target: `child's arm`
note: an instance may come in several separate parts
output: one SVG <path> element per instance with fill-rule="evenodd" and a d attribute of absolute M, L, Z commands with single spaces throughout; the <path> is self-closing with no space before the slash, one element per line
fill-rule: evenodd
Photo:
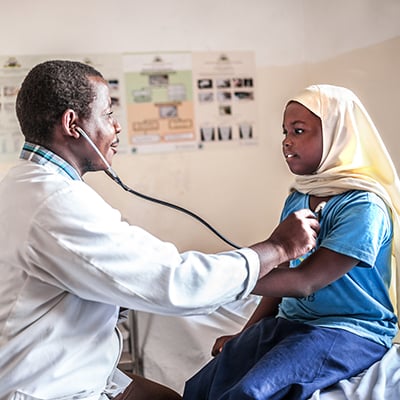
<path fill-rule="evenodd" d="M 223 347 L 226 342 L 235 337 L 239 335 L 246 329 L 260 320 L 265 317 L 270 316 L 276 316 L 281 299 L 282 298 L 268 297 L 263 297 L 253 313 L 241 331 L 235 334 L 231 335 L 225 335 L 217 338 L 212 348 L 211 355 L 215 356 L 221 352 Z"/>
<path fill-rule="evenodd" d="M 267 316 L 275 316 L 282 297 L 306 297 L 341 277 L 358 263 L 357 259 L 321 247 L 305 260 L 296 268 L 287 268 L 287 265 L 282 265 L 272 271 L 264 277 L 260 279 L 253 290 L 254 294 L 266 296 L 262 300 L 242 330 L 242 331 L 234 335 L 223 336 L 217 339 L 212 349 L 212 355 L 216 355 L 221 351 L 224 344 L 232 338 L 238 335 L 250 326 Z"/>
<path fill-rule="evenodd" d="M 325 248 L 321 247 L 305 260 L 296 268 L 277 268 L 273 270 L 267 275 L 258 281 L 253 291 L 254 294 L 278 297 L 306 297 L 336 280 L 346 273 L 358 263 L 357 259 L 341 254 Z"/>
<path fill-rule="evenodd" d="M 264 318 L 267 317 L 276 315 L 278 311 L 278 307 L 282 299 L 281 297 L 262 297 L 261 301 L 243 328 L 241 332 L 242 332 L 249 327 Z"/>
<path fill-rule="evenodd" d="M 282 299 L 281 297 L 263 297 L 251 316 L 240 332 L 236 334 L 230 335 L 225 335 L 217 338 L 213 346 L 212 351 L 212 355 L 215 356 L 222 351 L 224 344 L 229 340 L 243 332 L 247 328 L 256 323 L 265 317 L 271 316 L 275 316 L 278 311 L 278 307 Z M 289 268 L 289 263 L 284 263 L 277 268 Z"/>

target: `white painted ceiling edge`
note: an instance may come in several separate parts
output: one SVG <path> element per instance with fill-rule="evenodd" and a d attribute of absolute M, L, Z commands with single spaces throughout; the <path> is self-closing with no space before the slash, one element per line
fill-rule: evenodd
<path fill-rule="evenodd" d="M 400 0 L 201 0 L 155 0 L 151 1 L 125 0 L 71 0 L 67 2 L 58 0 L 0 0 L 2 19 L 0 26 L 0 54 L 12 54 L 110 53 L 153 51 L 199 51 L 250 50 L 255 51 L 258 66 L 295 64 L 320 61 L 358 48 L 362 48 L 400 36 Z"/>

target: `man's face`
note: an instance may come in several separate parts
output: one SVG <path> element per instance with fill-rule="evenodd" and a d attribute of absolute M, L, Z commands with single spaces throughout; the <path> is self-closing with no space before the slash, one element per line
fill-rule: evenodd
<path fill-rule="evenodd" d="M 121 127 L 119 123 L 113 116 L 111 105 L 111 100 L 108 87 L 105 81 L 98 77 L 90 77 L 89 79 L 93 86 L 95 97 L 91 105 L 91 116 L 84 120 L 81 126 L 98 148 L 109 164 L 111 165 L 113 156 L 117 151 L 117 147 L 119 142 L 118 135 L 121 131 Z M 92 171 L 101 169 L 105 169 L 105 165 L 93 149 L 86 142 L 86 157 L 84 169 L 87 171 Z"/>

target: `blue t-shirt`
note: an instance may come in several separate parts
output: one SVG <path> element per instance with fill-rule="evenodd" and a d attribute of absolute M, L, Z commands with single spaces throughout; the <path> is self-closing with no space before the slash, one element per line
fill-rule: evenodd
<path fill-rule="evenodd" d="M 391 275 L 390 265 L 393 230 L 391 214 L 384 202 L 375 194 L 362 191 L 350 191 L 330 198 L 323 210 L 320 222 L 321 228 L 318 236 L 317 247 L 323 247 L 359 260 L 358 264 L 342 277 L 306 298 L 283 298 L 278 316 L 291 320 L 324 327 L 341 328 L 389 347 L 397 331 L 397 318 L 394 314 L 388 291 Z M 309 208 L 309 195 L 293 192 L 287 198 L 282 214 L 282 219 L 298 209 Z M 291 267 L 297 267 L 311 252 L 291 262 Z"/>

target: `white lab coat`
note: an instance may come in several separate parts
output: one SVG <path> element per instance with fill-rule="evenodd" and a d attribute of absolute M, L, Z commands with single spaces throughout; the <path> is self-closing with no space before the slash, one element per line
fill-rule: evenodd
<path fill-rule="evenodd" d="M 119 306 L 150 312 L 175 315 L 211 312 L 222 304 L 247 296 L 255 284 L 259 270 L 259 258 L 253 250 L 246 249 L 213 255 L 190 252 L 180 254 L 174 245 L 159 240 L 142 229 L 121 221 L 121 214 L 111 207 L 83 181 L 73 180 L 59 173 L 53 164 L 40 165 L 27 161 L 22 161 L 11 170 L 0 184 L 0 255 L 0 399 L 98 399 L 108 385 L 120 355 L 121 342 L 115 328 L 118 316 Z"/>

